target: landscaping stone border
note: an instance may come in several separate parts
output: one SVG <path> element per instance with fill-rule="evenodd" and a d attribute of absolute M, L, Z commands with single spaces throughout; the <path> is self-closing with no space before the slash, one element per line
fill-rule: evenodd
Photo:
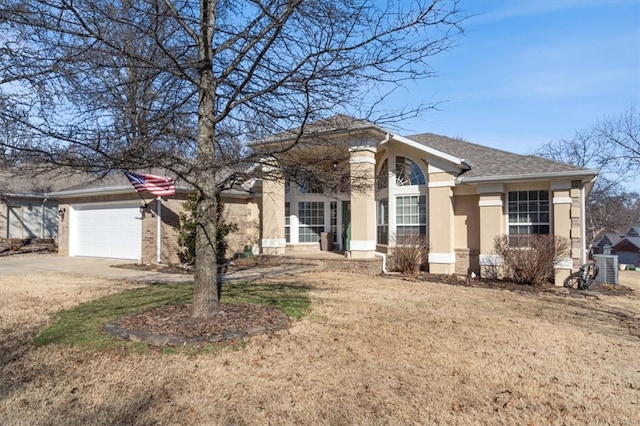
<path fill-rule="evenodd" d="M 175 335 L 155 334 L 146 330 L 130 329 L 123 327 L 123 323 L 127 317 L 120 318 L 104 325 L 103 330 L 109 334 L 121 340 L 129 340 L 135 342 L 141 342 L 154 347 L 182 347 L 186 346 L 197 347 L 207 344 L 213 344 L 228 341 L 233 341 L 271 332 L 284 330 L 288 328 L 290 323 L 289 318 L 283 314 L 276 323 L 266 326 L 255 326 L 240 330 L 226 330 L 221 334 L 210 336 L 200 336 L 189 338 L 179 335 Z"/>

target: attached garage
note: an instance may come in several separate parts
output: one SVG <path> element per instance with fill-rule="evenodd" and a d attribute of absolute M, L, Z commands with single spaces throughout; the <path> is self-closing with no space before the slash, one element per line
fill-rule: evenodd
<path fill-rule="evenodd" d="M 140 202 L 130 202 L 75 204 L 70 205 L 69 256 L 83 256 L 140 260 L 142 253 L 141 247 L 142 241 L 142 220 L 139 207 Z"/>
<path fill-rule="evenodd" d="M 179 254 L 183 249 L 178 242 L 178 229 L 184 202 L 193 190 L 187 183 L 178 187 L 174 195 L 162 197 L 159 204 L 157 196 L 145 192 L 138 193 L 123 173 L 114 173 L 98 179 L 90 180 L 78 186 L 46 194 L 49 198 L 58 202 L 58 254 L 64 256 L 80 256 L 123 259 L 146 264 L 158 263 L 175 264 L 181 261 Z M 256 224 L 259 217 L 258 204 L 253 193 L 236 189 L 224 192 L 225 212 L 242 230 L 229 236 L 229 255 L 239 251 L 259 238 L 259 230 Z"/>

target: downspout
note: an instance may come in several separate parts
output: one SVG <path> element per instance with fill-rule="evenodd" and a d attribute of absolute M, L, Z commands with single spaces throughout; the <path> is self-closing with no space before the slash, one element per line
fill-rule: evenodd
<path fill-rule="evenodd" d="M 156 199 L 157 203 L 157 212 L 156 216 L 157 220 L 157 262 L 158 264 L 162 263 L 161 254 L 162 233 L 161 218 L 162 200 L 160 196 Z"/>
<path fill-rule="evenodd" d="M 581 222 L 582 227 L 581 234 L 582 243 L 581 244 L 582 254 L 581 258 L 582 260 L 582 264 L 586 264 L 587 260 L 586 259 L 587 254 L 586 251 L 586 208 L 585 191 L 584 184 L 581 188 Z"/>
<path fill-rule="evenodd" d="M 389 273 L 388 272 L 386 268 L 386 254 L 379 252 L 374 252 L 374 255 L 382 257 L 382 272 L 385 274 Z"/>

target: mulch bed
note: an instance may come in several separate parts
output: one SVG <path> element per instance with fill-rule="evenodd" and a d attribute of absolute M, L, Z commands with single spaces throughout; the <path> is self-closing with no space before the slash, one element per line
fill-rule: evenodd
<path fill-rule="evenodd" d="M 288 321 L 288 317 L 280 311 L 271 307 L 247 304 L 221 304 L 221 313 L 209 318 L 191 318 L 192 309 L 190 304 L 184 305 L 167 305 L 126 317 L 119 325 L 130 330 L 143 330 L 152 334 L 158 335 L 181 336 L 185 338 L 207 338 L 222 335 L 226 332 L 244 332 L 261 327 L 267 330 L 274 329 L 284 321 Z"/>
<path fill-rule="evenodd" d="M 541 293 L 554 291 L 555 292 L 564 288 L 570 294 L 581 295 L 586 291 L 563 287 L 558 287 L 551 283 L 539 286 L 521 284 L 506 280 L 471 278 L 467 276 L 457 275 L 431 274 L 426 273 L 421 275 L 409 276 L 404 276 L 403 279 L 413 281 L 437 282 L 452 285 L 505 290 L 519 292 Z M 590 293 L 598 293 L 604 295 L 629 296 L 635 295 L 634 289 L 621 285 L 601 284 L 592 284 L 589 290 Z"/>

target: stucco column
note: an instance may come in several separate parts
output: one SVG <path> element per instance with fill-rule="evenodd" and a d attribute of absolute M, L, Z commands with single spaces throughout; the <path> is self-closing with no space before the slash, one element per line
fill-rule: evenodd
<path fill-rule="evenodd" d="M 375 193 L 375 148 L 367 147 L 355 147 L 350 149 L 351 195 L 351 243 L 350 248 L 352 258 L 375 258 L 376 242 L 376 216 Z"/>
<path fill-rule="evenodd" d="M 453 193 L 452 189 L 455 184 L 451 175 L 447 173 L 430 173 L 428 185 L 429 191 L 428 201 L 429 211 L 428 221 L 429 227 L 428 235 L 429 245 L 429 272 L 439 274 L 450 274 L 455 272 L 455 230 L 453 202 Z"/>
<path fill-rule="evenodd" d="M 285 221 L 285 182 L 284 177 L 275 173 L 275 168 L 267 170 L 270 175 L 269 179 L 263 181 L 262 190 L 262 233 L 261 246 L 263 254 L 272 254 L 276 255 L 285 253 L 286 241 L 284 233 Z"/>
<path fill-rule="evenodd" d="M 480 252 L 479 259 L 481 276 L 490 278 L 498 275 L 502 260 L 499 256 L 495 254 L 495 237 L 506 233 L 504 221 L 504 186 L 501 184 L 493 185 L 481 185 L 476 189 L 479 194 L 480 226 Z"/>
<path fill-rule="evenodd" d="M 571 195 L 570 182 L 552 183 L 553 224 L 553 236 L 565 238 L 571 243 L 572 229 L 572 200 Z M 555 285 L 562 286 L 564 281 L 573 271 L 573 267 L 572 252 L 554 265 Z"/>

